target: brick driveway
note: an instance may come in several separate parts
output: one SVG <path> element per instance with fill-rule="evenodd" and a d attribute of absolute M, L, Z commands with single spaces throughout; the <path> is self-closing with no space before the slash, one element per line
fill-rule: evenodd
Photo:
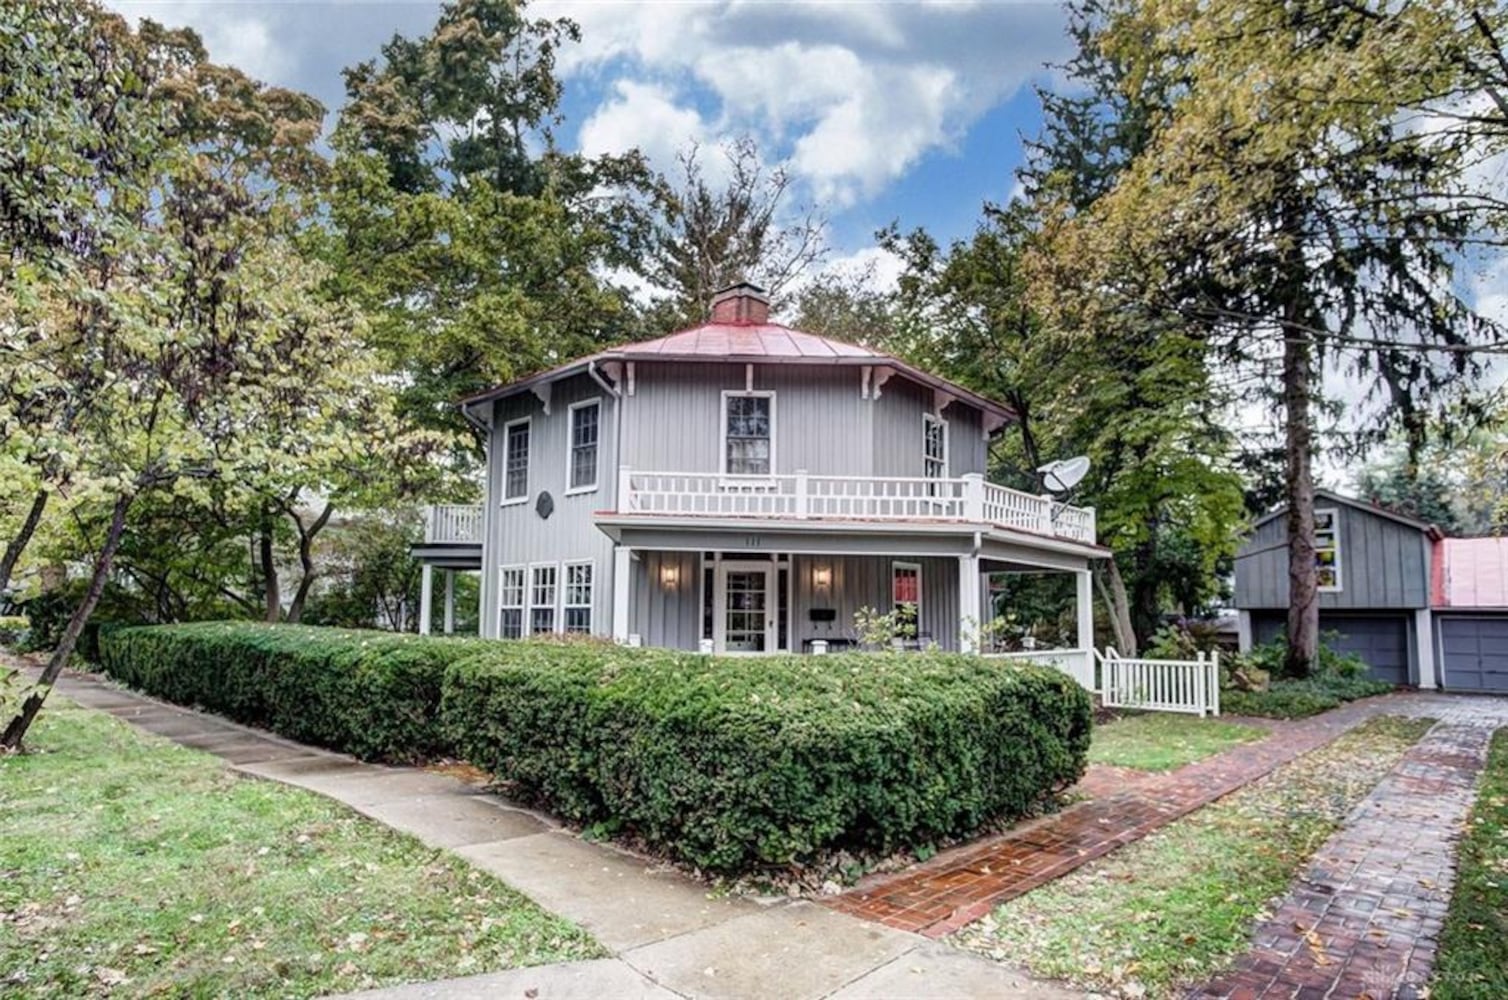
<path fill-rule="evenodd" d="M 1508 725 L 1508 701 L 1423 694 L 1396 694 L 1353 703 L 1311 719 L 1262 723 L 1273 732 L 1269 739 L 1237 747 L 1169 773 L 1148 775 L 1107 768 L 1093 768 L 1078 788 L 1089 800 L 996 837 L 952 849 L 902 873 L 867 877 L 850 891 L 825 901 L 831 908 L 892 927 L 940 938 L 983 916 L 997 906 L 1141 838 L 1267 774 L 1279 766 L 1329 742 L 1368 718 L 1380 715 L 1432 717 L 1469 726 Z"/>
<path fill-rule="evenodd" d="M 1420 741 L 1321 848 L 1270 917 L 1255 928 L 1251 948 L 1228 971 L 1191 995 L 1236 1000 L 1263 997 L 1386 997 L 1419 995 L 1428 983 L 1455 876 L 1456 839 L 1475 796 L 1475 786 L 1495 724 L 1441 722 Z"/>

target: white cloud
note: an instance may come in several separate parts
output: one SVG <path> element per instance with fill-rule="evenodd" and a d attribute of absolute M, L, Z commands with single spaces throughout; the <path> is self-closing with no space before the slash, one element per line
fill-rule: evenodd
<path fill-rule="evenodd" d="M 1062 8 L 1053 3 L 984 3 L 955 0 L 923 4 L 787 2 L 620 3 L 544 0 L 531 8 L 538 15 L 572 17 L 582 25 L 583 43 L 561 51 L 558 67 L 567 79 L 615 78 L 612 98 L 581 129 L 582 148 L 638 145 L 662 171 L 672 166 L 673 148 L 661 125 L 704 142 L 709 138 L 748 133 L 758 139 L 767 159 L 789 159 L 795 175 L 817 199 L 842 207 L 879 193 L 931 152 L 949 150 L 981 115 L 1044 73 L 1043 63 L 1066 53 Z"/>
<path fill-rule="evenodd" d="M 660 85 L 620 79 L 614 86 L 612 96 L 603 102 L 582 124 L 578 142 L 583 152 L 592 155 L 624 153 L 637 147 L 664 171 L 673 163 L 676 153 L 691 143 L 706 144 L 714 131 L 695 109 L 678 105 L 669 91 Z"/>
<path fill-rule="evenodd" d="M 278 42 L 268 17 L 259 15 L 252 6 L 220 3 L 196 3 L 183 0 L 107 0 L 107 5 L 135 24 L 144 18 L 168 25 L 190 27 L 200 35 L 211 58 L 214 62 L 234 66 L 258 81 L 278 81 L 290 73 L 292 67 L 286 47 Z"/>

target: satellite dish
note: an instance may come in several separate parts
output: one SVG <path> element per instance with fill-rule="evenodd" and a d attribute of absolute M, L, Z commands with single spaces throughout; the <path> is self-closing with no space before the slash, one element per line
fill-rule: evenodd
<path fill-rule="evenodd" d="M 1037 470 L 1041 475 L 1044 488 L 1053 493 L 1067 492 L 1077 485 L 1089 471 L 1091 464 L 1089 459 L 1083 455 L 1069 459 L 1059 460 L 1046 464 Z"/>

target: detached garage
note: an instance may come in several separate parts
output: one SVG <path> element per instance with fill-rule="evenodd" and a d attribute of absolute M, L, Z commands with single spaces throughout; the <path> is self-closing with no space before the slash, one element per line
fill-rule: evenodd
<path fill-rule="evenodd" d="M 1429 524 L 1328 491 L 1317 490 L 1315 505 L 1316 567 L 1319 576 L 1320 630 L 1334 647 L 1360 656 L 1368 665 L 1371 676 L 1391 683 L 1433 686 L 1433 661 L 1429 618 L 1432 548 L 1442 535 Z M 1235 558 L 1235 601 L 1242 649 L 1277 638 L 1285 629 L 1289 594 L 1286 507 L 1259 519 Z"/>
<path fill-rule="evenodd" d="M 1441 686 L 1448 691 L 1508 694 L 1508 538 L 1481 538 L 1477 539 L 1444 539 L 1435 547 L 1435 574 L 1432 591 Z"/>

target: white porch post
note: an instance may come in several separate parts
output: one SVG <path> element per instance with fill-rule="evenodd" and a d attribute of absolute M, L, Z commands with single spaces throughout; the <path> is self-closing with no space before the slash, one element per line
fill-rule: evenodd
<path fill-rule="evenodd" d="M 1094 648 L 1093 594 L 1091 570 L 1076 570 L 1076 602 L 1077 648 L 1087 650 Z"/>
<path fill-rule="evenodd" d="M 1432 613 L 1429 608 L 1422 608 L 1415 611 L 1415 634 L 1419 672 L 1418 685 L 1420 689 L 1434 689 L 1438 687 L 1433 628 Z"/>
<path fill-rule="evenodd" d="M 455 618 L 455 590 L 454 585 L 455 571 L 451 569 L 446 569 L 445 576 L 443 632 L 447 636 L 453 634 Z"/>
<path fill-rule="evenodd" d="M 421 576 L 421 588 L 419 618 L 419 635 L 429 635 L 431 630 L 430 623 L 432 612 L 433 567 L 426 562 L 422 567 Z"/>
<path fill-rule="evenodd" d="M 980 592 L 981 574 L 978 554 L 959 556 L 959 645 L 962 652 L 969 653 L 979 653 L 979 633 L 981 625 L 982 604 Z"/>
<path fill-rule="evenodd" d="M 612 632 L 613 641 L 627 643 L 629 632 L 630 573 L 632 549 L 619 544 L 614 550 Z"/>

